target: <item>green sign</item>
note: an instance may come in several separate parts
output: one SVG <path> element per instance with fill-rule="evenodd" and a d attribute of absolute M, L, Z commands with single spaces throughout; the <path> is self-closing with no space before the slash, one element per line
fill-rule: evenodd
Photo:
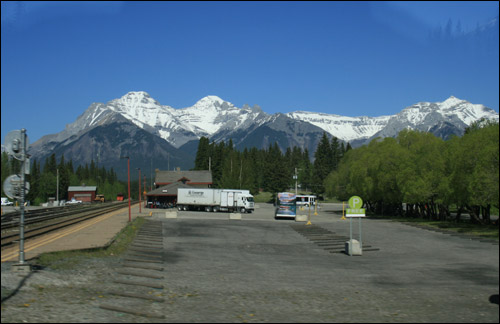
<path fill-rule="evenodd" d="M 362 199 L 358 196 L 352 196 L 349 200 L 348 202 L 349 206 L 353 209 L 358 209 L 362 207 L 363 203 Z"/>
<path fill-rule="evenodd" d="M 351 208 L 346 210 L 346 217 L 365 217 L 366 213 L 364 208 L 360 208 L 363 206 L 363 202 L 361 198 L 358 196 L 353 196 L 349 199 L 348 203 Z"/>
<path fill-rule="evenodd" d="M 361 209 L 363 208 L 359 209 L 347 209 L 346 213 L 346 217 L 365 217 L 366 213 L 365 214 L 365 209 Z"/>

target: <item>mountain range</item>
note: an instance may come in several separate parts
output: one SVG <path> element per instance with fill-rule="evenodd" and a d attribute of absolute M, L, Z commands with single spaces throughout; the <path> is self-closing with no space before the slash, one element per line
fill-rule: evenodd
<path fill-rule="evenodd" d="M 238 108 L 231 103 L 213 95 L 202 98 L 191 107 L 179 109 L 161 104 L 144 91 L 135 91 L 105 103 L 93 103 L 72 123 L 59 133 L 45 136 L 31 145 L 29 151 L 33 158 L 43 162 L 48 155 L 55 153 L 58 158 L 63 154 L 76 165 L 88 163 L 93 159 L 101 166 L 112 167 L 121 177 L 126 171 L 126 162 L 120 162 L 120 157 L 129 156 L 134 167 L 150 171 L 155 167 L 164 170 L 179 167 L 186 169 L 193 167 L 199 137 L 204 136 L 215 142 L 231 140 L 237 149 L 248 147 L 266 148 L 276 141 L 283 151 L 288 147 L 298 146 L 303 149 L 307 148 L 312 156 L 321 137 L 324 132 L 356 147 L 367 143 L 377 137 L 393 137 L 406 128 L 430 132 L 445 139 L 452 135 L 461 136 L 468 125 L 482 118 L 499 122 L 499 114 L 490 108 L 451 96 L 443 102 L 420 102 L 405 108 L 397 115 L 374 117 L 348 117 L 331 114 L 302 111 L 283 113 L 267 114 L 257 105 Z"/>

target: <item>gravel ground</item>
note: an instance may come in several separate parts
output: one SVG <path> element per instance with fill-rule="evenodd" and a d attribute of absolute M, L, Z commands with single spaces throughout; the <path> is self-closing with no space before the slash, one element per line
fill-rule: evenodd
<path fill-rule="evenodd" d="M 120 265 L 119 258 L 110 257 L 105 259 L 93 259 L 87 260 L 76 269 L 70 270 L 35 269 L 31 274 L 26 277 L 20 276 L 10 271 L 11 262 L 2 263 L 1 276 L 2 313 L 1 317 L 2 323 L 7 322 L 107 322 L 107 312 L 98 308 L 100 300 L 108 297 L 105 292 L 110 287 L 108 279 L 115 275 L 114 269 Z"/>
<path fill-rule="evenodd" d="M 341 253 L 330 253 L 295 230 L 296 222 L 285 220 L 278 221 L 259 219 L 258 215 L 248 215 L 248 220 L 230 221 L 224 216 L 214 219 L 204 218 L 203 214 L 184 213 L 185 218 L 162 220 L 156 223 L 163 233 L 161 261 L 162 270 L 138 270 L 144 273 L 161 273 L 165 279 L 147 279 L 117 274 L 123 267 L 125 256 L 86 260 L 73 270 L 36 269 L 26 279 L 10 272 L 10 263 L 2 263 L 1 280 L 2 307 L 1 322 L 10 322 L 238 322 L 484 322 L 499 323 L 498 303 L 499 279 L 498 245 L 469 240 L 386 221 L 366 220 L 363 224 L 363 242 L 379 249 L 354 258 Z M 349 234 L 349 222 L 323 220 L 315 225 L 341 235 Z M 115 296 L 111 290 L 134 292 L 162 298 L 162 302 Z M 145 282 L 163 283 L 163 289 L 113 283 L 117 277 Z M 107 303 L 159 317 L 141 316 L 100 308 Z"/>

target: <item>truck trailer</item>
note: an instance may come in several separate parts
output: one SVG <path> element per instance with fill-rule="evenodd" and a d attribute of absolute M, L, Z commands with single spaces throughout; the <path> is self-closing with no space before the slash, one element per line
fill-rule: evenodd
<path fill-rule="evenodd" d="M 249 190 L 229 189 L 196 188 L 178 188 L 177 206 L 178 210 L 203 210 L 209 212 L 227 211 L 232 212 L 240 212 L 242 213 L 254 211 L 254 199 Z"/>

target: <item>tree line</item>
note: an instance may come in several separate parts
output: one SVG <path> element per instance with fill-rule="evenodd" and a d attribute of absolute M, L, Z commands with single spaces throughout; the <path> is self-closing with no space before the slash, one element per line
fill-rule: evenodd
<path fill-rule="evenodd" d="M 324 133 L 315 153 L 315 162 L 311 162 L 308 149 L 303 149 L 298 147 L 288 148 L 283 153 L 277 143 L 271 144 L 266 149 L 258 149 L 254 147 L 250 149 L 246 148 L 242 152 L 235 150 L 231 138 L 227 143 L 222 141 L 218 143 L 210 142 L 209 138 L 201 137 L 196 154 L 194 170 L 212 170 L 213 187 L 218 188 L 249 189 L 252 194 L 256 194 L 261 190 L 274 193 L 284 191 L 295 187 L 295 175 L 302 191 L 310 191 L 321 194 L 325 191 L 323 181 L 330 171 L 335 168 L 346 151 L 350 149 L 350 145 L 346 145 L 335 137 L 329 140 L 328 136 Z"/>
<path fill-rule="evenodd" d="M 66 161 L 63 154 L 57 163 L 55 153 L 46 158 L 43 168 L 41 167 L 41 163 L 36 160 L 31 161 L 30 174 L 26 176 L 26 181 L 30 181 L 30 189 L 26 198 L 32 204 L 38 205 L 42 203 L 47 202 L 49 197 L 53 197 L 58 200 L 66 200 L 68 196 L 68 187 L 85 185 L 90 186 L 97 186 L 97 194 L 103 194 L 106 200 L 115 200 L 118 193 L 126 193 L 126 184 L 117 180 L 117 176 L 112 167 L 108 170 L 104 167 L 100 167 L 92 160 L 90 164 L 80 165 L 75 170 L 72 160 Z M 2 156 L 2 184 L 10 174 L 19 174 L 21 167 L 19 161 L 9 157 L 7 153 L 3 151 Z M 57 194 L 57 177 L 59 177 L 59 196 L 56 198 Z M 2 196 L 5 196 L 5 194 L 2 187 Z"/>
<path fill-rule="evenodd" d="M 472 124 L 462 137 L 454 137 L 446 142 L 430 133 L 407 130 L 400 132 L 397 138 L 388 138 L 373 140 L 369 145 L 351 150 L 342 158 L 337 168 L 326 177 L 324 184 L 328 196 L 335 196 L 342 200 L 346 200 L 354 194 L 363 198 L 369 211 L 379 214 L 389 214 L 438 220 L 451 220 L 450 208 L 454 208 L 457 212 L 455 217 L 458 221 L 462 213 L 466 212 L 470 214 L 472 223 L 490 224 L 491 207 L 499 209 L 499 124 L 481 121 Z"/>

